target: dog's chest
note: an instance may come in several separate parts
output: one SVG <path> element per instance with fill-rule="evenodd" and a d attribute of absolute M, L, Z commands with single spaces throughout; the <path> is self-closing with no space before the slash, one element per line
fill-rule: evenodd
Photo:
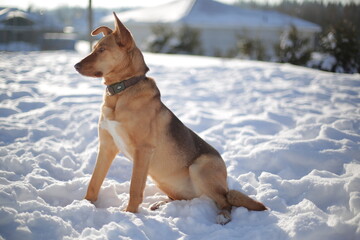
<path fill-rule="evenodd" d="M 104 118 L 100 123 L 100 128 L 107 130 L 112 137 L 115 143 L 118 148 L 127 158 L 132 159 L 131 156 L 130 152 L 126 143 L 126 137 L 124 133 L 121 128 L 121 124 L 120 122 L 111 120 Z"/>

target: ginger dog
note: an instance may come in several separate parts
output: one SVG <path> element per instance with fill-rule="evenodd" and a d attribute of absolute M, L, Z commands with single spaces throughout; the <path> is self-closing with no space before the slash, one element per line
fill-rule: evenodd
<path fill-rule="evenodd" d="M 115 30 L 102 26 L 94 30 L 91 34 L 96 35 L 101 33 L 105 36 L 94 46 L 92 53 L 74 66 L 80 74 L 91 77 L 103 77 L 107 90 L 104 95 L 99 124 L 99 149 L 95 168 L 90 181 L 85 198 L 93 203 L 97 200 L 99 191 L 110 166 L 114 158 L 120 151 L 128 158 L 133 161 L 133 167 L 130 188 L 130 196 L 126 211 L 136 213 L 143 200 L 143 194 L 147 178 L 149 174 L 159 188 L 172 200 L 186 200 L 205 195 L 212 199 L 219 209 L 216 223 L 225 224 L 231 220 L 231 206 L 242 207 L 258 211 L 266 210 L 265 206 L 261 203 L 236 190 L 229 190 L 227 184 L 227 171 L 224 161 L 216 150 L 183 124 L 161 101 L 159 91 L 154 80 L 145 76 L 149 69 L 145 63 L 142 53 L 137 47 L 131 33 L 120 21 L 114 12 L 115 20 Z M 165 202 L 155 204 L 151 207 L 153 211 Z"/>

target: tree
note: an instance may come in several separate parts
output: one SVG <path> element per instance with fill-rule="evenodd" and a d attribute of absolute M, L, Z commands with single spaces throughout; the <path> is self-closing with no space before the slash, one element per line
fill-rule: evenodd
<path fill-rule="evenodd" d="M 354 25 L 348 21 L 344 20 L 343 22 L 334 26 L 330 28 L 330 30 L 322 39 L 322 47 L 324 52 L 333 56 L 336 60 L 333 65 L 331 71 L 336 72 L 340 72 L 353 73 L 360 72 L 360 44 L 359 40 L 356 35 L 356 29 Z"/>
<path fill-rule="evenodd" d="M 198 55 L 202 54 L 201 44 L 200 39 L 200 31 L 198 30 L 185 25 L 180 30 L 177 36 L 178 40 L 177 44 L 171 49 L 170 53 L 175 53 L 194 54 Z"/>
<path fill-rule="evenodd" d="M 261 43 L 260 40 L 249 40 L 251 39 L 244 41 L 240 46 L 240 51 L 251 59 L 257 60 L 261 60 L 261 61 L 266 59 L 265 53 L 265 49 Z"/>
<path fill-rule="evenodd" d="M 148 39 L 147 50 L 152 52 L 163 53 L 170 53 L 193 54 L 202 54 L 201 44 L 200 39 L 200 31 L 196 29 L 186 26 L 181 27 L 178 32 L 176 32 L 168 26 L 164 25 L 157 25 L 152 28 L 152 36 Z"/>
<path fill-rule="evenodd" d="M 169 45 L 175 37 L 175 34 L 173 30 L 165 25 L 157 25 L 153 27 L 152 28 L 152 34 L 148 40 L 147 46 L 147 50 L 151 52 L 160 53 L 168 53 L 171 47 Z"/>
<path fill-rule="evenodd" d="M 275 46 L 275 52 L 276 52 L 280 62 L 286 63 L 285 62 L 297 65 L 305 65 L 309 60 L 311 56 L 311 51 L 308 45 L 309 39 L 304 38 L 300 38 L 296 27 L 292 25 L 289 31 L 284 32 L 281 38 L 280 44 L 277 46 Z"/>

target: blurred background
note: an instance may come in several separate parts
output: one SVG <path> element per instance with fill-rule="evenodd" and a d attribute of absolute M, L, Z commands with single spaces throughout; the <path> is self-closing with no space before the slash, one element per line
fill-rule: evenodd
<path fill-rule="evenodd" d="M 113 28 L 113 10 L 133 34 L 138 46 L 144 51 L 159 53 L 178 54 L 187 54 L 288 63 L 334 72 L 360 73 L 360 0 L 273 0 L 154 0 L 150 1 L 132 0 L 81 0 L 77 1 L 65 0 L 0 0 L 0 51 L 46 51 L 61 50 L 78 51 L 84 53 L 90 52 L 91 44 L 102 36 L 91 37 L 90 32 L 96 27 L 103 25 Z"/>

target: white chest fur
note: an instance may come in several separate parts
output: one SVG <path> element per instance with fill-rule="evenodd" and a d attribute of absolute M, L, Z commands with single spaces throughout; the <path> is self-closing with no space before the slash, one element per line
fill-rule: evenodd
<path fill-rule="evenodd" d="M 126 144 L 124 140 L 125 139 L 121 130 L 121 123 L 120 123 L 117 121 L 109 120 L 105 118 L 100 122 L 100 128 L 107 130 L 112 137 L 115 143 L 118 148 L 127 158 L 131 159 L 131 155 L 130 155 Z"/>

